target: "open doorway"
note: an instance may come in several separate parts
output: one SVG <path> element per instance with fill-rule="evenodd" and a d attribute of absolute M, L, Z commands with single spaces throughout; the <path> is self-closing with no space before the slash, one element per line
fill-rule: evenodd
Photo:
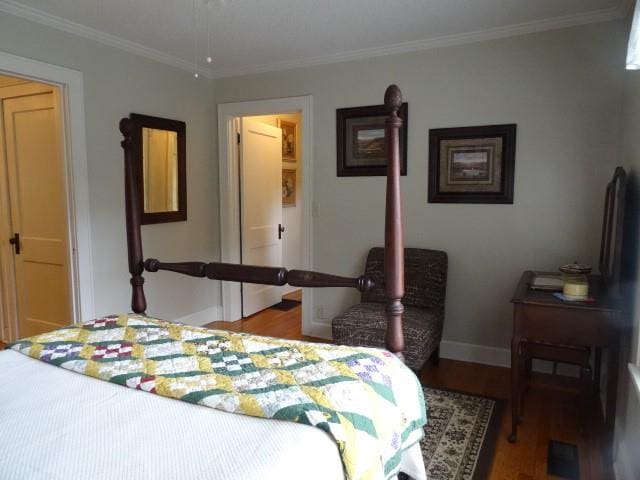
<path fill-rule="evenodd" d="M 301 112 L 291 112 L 266 115 L 239 117 L 235 123 L 238 135 L 238 168 L 240 195 L 240 225 L 241 263 L 249 265 L 282 266 L 289 270 L 302 268 L 302 228 L 303 222 L 302 203 L 304 194 L 301 181 L 304 162 L 304 157 L 301 139 L 303 135 Z M 292 310 L 302 302 L 302 290 L 292 286 L 277 287 L 265 285 L 241 284 L 241 303 L 242 317 L 246 318 L 270 308 Z"/>
<path fill-rule="evenodd" d="M 11 342 L 22 336 L 92 318 L 94 314 L 90 224 L 89 219 L 82 73 L 73 70 L 0 52 L 0 342 Z"/>
<path fill-rule="evenodd" d="M 312 96 L 303 96 L 274 99 L 218 104 L 218 126 L 220 174 L 220 205 L 221 261 L 229 263 L 242 263 L 241 220 L 240 159 L 238 136 L 241 118 L 250 117 L 283 117 L 268 120 L 273 128 L 282 127 L 284 121 L 293 121 L 292 115 L 297 114 L 297 133 L 295 145 L 296 162 L 292 161 L 290 147 L 288 151 L 282 152 L 282 139 L 277 146 L 280 150 L 279 197 L 282 203 L 282 171 L 295 169 L 295 207 L 282 207 L 281 213 L 285 230 L 282 241 L 285 251 L 290 253 L 292 249 L 287 243 L 293 244 L 293 250 L 298 247 L 299 263 L 287 262 L 287 252 L 279 265 L 289 269 L 313 270 L 312 225 L 312 167 L 313 163 L 312 134 Z M 301 311 L 301 329 L 303 335 L 320 336 L 327 333 L 313 320 L 313 289 L 304 289 L 303 293 L 280 290 L 280 300 L 284 294 L 291 301 L 290 293 L 303 301 L 288 313 L 297 310 Z M 242 317 L 242 292 L 240 286 L 232 282 L 221 282 L 222 318 L 227 322 L 239 321 Z M 300 230 L 292 226 L 289 230 L 284 222 L 291 216 L 299 215 Z M 283 152 L 290 158 L 282 162 Z M 284 186 L 287 191 L 293 186 L 289 179 L 289 186 Z M 284 194 L 292 201 L 292 192 Z M 282 137 L 282 131 L 274 135 Z M 291 172 L 283 173 L 291 178 Z"/>
<path fill-rule="evenodd" d="M 0 245 L 0 288 L 2 292 L 3 315 L 8 321 L 2 322 L 7 336 L 13 322 L 17 337 L 30 336 L 72 323 L 72 304 L 71 259 L 64 152 L 63 121 L 60 89 L 56 86 L 9 75 L 0 75 L 0 224 L 0 236 L 4 241 Z"/>

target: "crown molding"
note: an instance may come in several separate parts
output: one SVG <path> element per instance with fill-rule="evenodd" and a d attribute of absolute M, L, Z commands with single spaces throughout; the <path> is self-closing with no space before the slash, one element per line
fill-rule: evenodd
<path fill-rule="evenodd" d="M 626 17 L 631 11 L 633 0 L 622 0 L 619 6 L 589 12 L 546 19 L 465 33 L 449 35 L 383 46 L 314 57 L 231 69 L 211 69 L 200 66 L 196 70 L 193 63 L 149 47 L 65 19 L 19 3 L 12 0 L 0 0 L 0 11 L 32 21 L 144 57 L 185 71 L 196 72 L 207 78 L 222 78 L 323 65 L 377 57 L 474 43 L 528 34 L 620 19 Z"/>
<path fill-rule="evenodd" d="M 540 20 L 465 33 L 448 35 L 420 40 L 400 43 L 379 47 L 356 50 L 334 54 L 302 59 L 266 64 L 244 68 L 213 71 L 213 78 L 222 78 L 315 66 L 370 58 L 395 54 L 399 54 L 462 45 L 529 34 L 621 19 L 625 16 L 624 10 L 625 4 L 628 0 L 624 0 L 621 6 L 583 13 Z"/>
<path fill-rule="evenodd" d="M 12 15 L 22 18 L 59 30 L 88 39 L 143 57 L 183 70 L 199 74 L 208 78 L 212 78 L 212 70 L 200 67 L 195 68 L 193 63 L 163 52 L 101 31 L 42 11 L 16 2 L 12 0 L 0 0 L 0 11 Z"/>

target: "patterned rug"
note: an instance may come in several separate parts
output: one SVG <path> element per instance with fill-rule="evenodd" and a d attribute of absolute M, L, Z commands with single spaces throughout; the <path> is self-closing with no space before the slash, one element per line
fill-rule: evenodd
<path fill-rule="evenodd" d="M 429 388 L 423 388 L 428 409 L 428 424 L 421 444 L 428 480 L 487 480 L 500 426 L 503 402 L 497 399 L 458 392 Z"/>

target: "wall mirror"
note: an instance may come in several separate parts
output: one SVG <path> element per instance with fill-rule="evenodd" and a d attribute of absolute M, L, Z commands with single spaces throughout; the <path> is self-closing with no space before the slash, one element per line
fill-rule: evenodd
<path fill-rule="evenodd" d="M 141 210 L 141 224 L 148 224 L 181 221 L 187 220 L 186 189 L 186 123 L 179 121 L 131 113 L 130 118 L 134 125 L 134 140 L 136 147 L 136 178 L 138 182 L 139 202 Z"/>

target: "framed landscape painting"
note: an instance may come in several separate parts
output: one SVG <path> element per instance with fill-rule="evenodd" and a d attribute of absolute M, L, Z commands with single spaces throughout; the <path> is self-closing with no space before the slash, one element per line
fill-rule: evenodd
<path fill-rule="evenodd" d="M 478 203 L 509 204 L 513 203 L 516 124 L 436 129 L 429 130 L 429 203 Z"/>
<path fill-rule="evenodd" d="M 386 156 L 386 136 L 385 123 L 388 113 L 383 105 L 338 109 L 336 118 L 337 132 L 337 176 L 385 176 L 387 163 Z M 408 104 L 404 102 L 398 114 L 404 122 L 400 132 L 400 143 L 401 175 L 407 175 L 407 163 L 406 150 L 407 136 Z"/>

